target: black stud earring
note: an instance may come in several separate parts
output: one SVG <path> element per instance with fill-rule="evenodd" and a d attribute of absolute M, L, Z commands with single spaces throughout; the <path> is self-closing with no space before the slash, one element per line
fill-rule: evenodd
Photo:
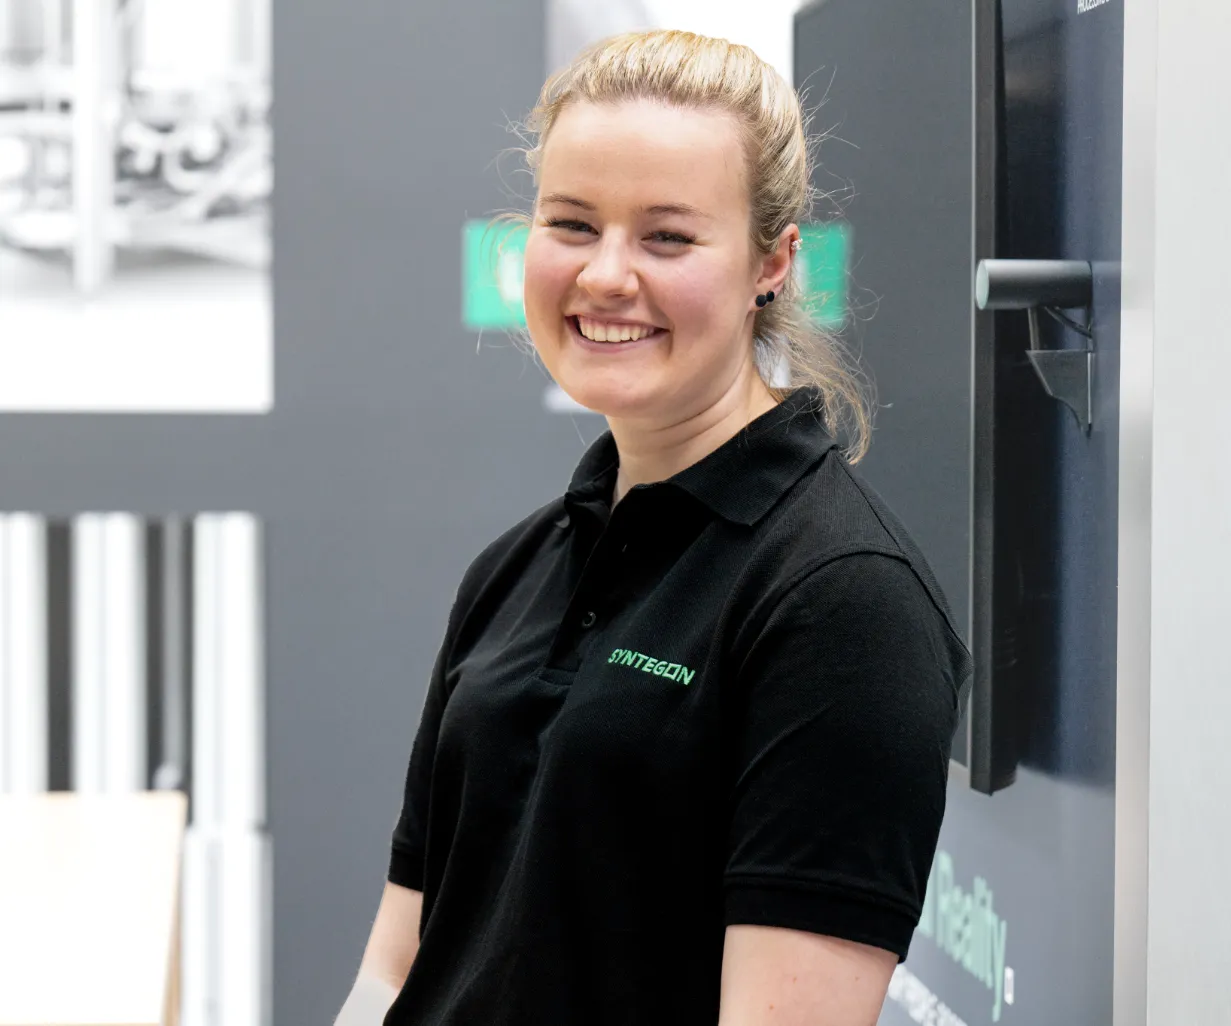
<path fill-rule="evenodd" d="M 755 302 L 758 307 L 763 307 L 774 300 L 775 294 L 771 289 L 765 294 L 757 295 Z"/>

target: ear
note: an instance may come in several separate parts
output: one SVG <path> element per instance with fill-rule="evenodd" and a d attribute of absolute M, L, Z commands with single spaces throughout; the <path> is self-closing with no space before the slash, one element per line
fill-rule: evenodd
<path fill-rule="evenodd" d="M 784 228 L 778 239 L 776 248 L 760 262 L 759 275 L 756 281 L 756 289 L 758 293 L 765 293 L 771 290 L 780 294 L 784 284 L 791 272 L 794 259 L 796 255 L 793 244 L 800 239 L 800 231 L 797 224 L 791 223 Z M 754 302 L 751 306 L 756 309 Z"/>

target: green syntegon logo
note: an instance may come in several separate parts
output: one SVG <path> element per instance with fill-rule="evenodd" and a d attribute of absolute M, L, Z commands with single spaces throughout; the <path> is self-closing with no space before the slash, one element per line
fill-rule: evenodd
<path fill-rule="evenodd" d="M 999 1022 L 1004 1004 L 1012 1004 L 1013 994 L 1005 992 L 1007 923 L 995 910 L 993 890 L 984 878 L 975 875 L 969 892 L 956 882 L 954 861 L 949 853 L 939 849 L 935 858 L 917 933 L 930 939 L 958 965 L 993 992 L 992 1022 Z"/>
<path fill-rule="evenodd" d="M 616 648 L 606 662 L 627 666 L 675 681 L 680 681 L 685 685 L 689 684 L 695 675 L 695 671 L 681 664 L 653 658 L 639 652 Z"/>

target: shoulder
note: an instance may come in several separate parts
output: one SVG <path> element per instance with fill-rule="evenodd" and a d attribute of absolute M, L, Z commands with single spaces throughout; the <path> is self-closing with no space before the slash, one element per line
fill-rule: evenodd
<path fill-rule="evenodd" d="M 736 686 L 774 707 L 786 701 L 803 716 L 825 711 L 831 723 L 842 722 L 844 730 L 878 749 L 885 734 L 913 733 L 926 746 L 949 743 L 963 703 L 972 663 L 965 645 L 950 627 L 907 561 L 878 553 L 850 553 L 821 564 L 784 591 L 753 632 L 735 652 Z"/>
<path fill-rule="evenodd" d="M 837 450 L 832 450 L 800 481 L 800 487 L 783 500 L 798 528 L 834 554 L 857 551 L 882 552 L 914 562 L 922 560 L 922 555 L 903 522 L 857 469 Z"/>
<path fill-rule="evenodd" d="M 917 645 L 921 641 L 936 655 L 951 659 L 963 647 L 914 567 L 904 557 L 877 552 L 855 551 L 816 561 L 777 590 L 759 618 L 756 635 L 791 633 L 806 646 L 820 645 L 827 639 L 849 639 L 853 634 L 877 643 Z"/>
<path fill-rule="evenodd" d="M 837 450 L 831 450 L 783 499 L 766 524 L 765 544 L 781 554 L 772 603 L 799 587 L 803 595 L 837 579 L 845 581 L 844 593 L 850 601 L 880 597 L 930 608 L 956 636 L 959 632 L 950 607 L 929 562 L 904 523 L 870 484 Z M 850 573 L 858 565 L 858 574 Z"/>
<path fill-rule="evenodd" d="M 745 583 L 734 647 L 745 657 L 774 637 L 774 644 L 844 659 L 892 662 L 907 655 L 937 668 L 952 689 L 961 693 L 974 665 L 948 604 L 929 564 L 904 524 L 865 480 L 834 450 L 788 492 L 767 518 Z"/>
<path fill-rule="evenodd" d="M 859 660 L 871 665 L 895 666 L 903 659 L 934 666 L 955 692 L 959 692 L 972 666 L 968 650 L 915 567 L 906 558 L 875 552 L 850 552 L 818 564 L 783 591 L 771 613 L 768 624 L 789 624 L 797 644 L 824 650 L 843 661 Z"/>

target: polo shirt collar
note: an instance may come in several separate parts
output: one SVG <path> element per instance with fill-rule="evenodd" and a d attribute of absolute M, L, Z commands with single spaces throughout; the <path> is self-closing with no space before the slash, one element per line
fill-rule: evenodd
<path fill-rule="evenodd" d="M 693 496 L 721 518 L 750 526 L 762 518 L 800 477 L 838 443 L 824 428 L 821 411 L 824 402 L 818 389 L 807 387 L 793 389 L 784 401 L 756 419 L 707 456 L 664 481 L 648 487 L 675 488 Z M 592 444 L 578 464 L 565 497 L 566 506 L 609 506 L 618 467 L 618 452 L 611 431 L 606 431 Z"/>

